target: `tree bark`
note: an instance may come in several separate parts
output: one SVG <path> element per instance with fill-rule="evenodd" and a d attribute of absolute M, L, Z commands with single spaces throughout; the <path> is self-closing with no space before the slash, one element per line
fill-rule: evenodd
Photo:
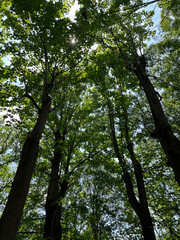
<path fill-rule="evenodd" d="M 131 178 L 128 172 L 126 170 L 123 174 L 123 180 L 125 183 L 127 191 L 129 201 L 132 207 L 138 216 L 141 226 L 143 234 L 144 240 L 156 240 L 156 239 L 153 226 L 151 217 L 149 211 L 148 206 L 138 202 L 138 200 L 137 200 L 134 192 L 132 183 Z"/>
<path fill-rule="evenodd" d="M 40 139 L 44 129 L 45 125 L 50 109 L 51 101 L 50 97 L 46 97 L 43 101 L 41 109 L 40 108 L 39 116 L 32 132 L 28 133 L 28 137 L 26 139 L 22 149 L 20 160 L 14 180 L 11 189 L 8 199 L 7 203 L 0 221 L 0 240 L 13 240 L 15 239 L 18 228 L 21 218 L 26 199 L 28 193 L 34 167 L 38 153 Z"/>
<path fill-rule="evenodd" d="M 62 159 L 62 150 L 63 142 L 65 138 L 65 131 L 63 136 L 60 135 L 59 130 L 57 130 L 55 134 L 55 146 L 54 157 L 52 161 L 52 167 L 49 184 L 48 191 L 45 208 L 46 210 L 46 215 L 44 229 L 44 238 L 46 239 L 57 240 L 61 240 L 62 236 L 61 218 L 62 210 L 62 200 L 64 199 L 66 192 L 68 188 L 68 182 L 64 179 L 61 185 L 59 179 L 59 169 L 60 163 Z"/>
<path fill-rule="evenodd" d="M 57 202 L 52 204 L 52 206 L 50 202 L 47 202 L 46 205 L 46 216 L 44 232 L 44 237 L 45 239 L 54 240 L 61 240 L 62 236 L 62 229 L 60 221 L 61 217 L 62 209 L 62 204 L 61 202 L 57 203 Z"/>
<path fill-rule="evenodd" d="M 62 212 L 62 200 L 64 199 L 66 192 L 68 188 L 68 183 L 65 179 L 61 185 L 61 189 L 59 193 L 58 192 L 58 196 L 55 201 L 54 199 L 50 198 L 50 194 L 47 198 L 46 205 L 46 215 L 44 231 L 44 238 L 46 239 L 57 240 L 61 240 L 62 236 L 61 218 Z M 48 189 L 51 190 L 51 188 Z M 52 195 L 51 195 L 52 197 L 54 196 Z"/>
<path fill-rule="evenodd" d="M 143 89 L 146 95 L 152 114 L 154 121 L 155 126 L 156 128 L 154 132 L 153 131 L 152 136 L 158 138 L 165 153 L 167 157 L 169 165 L 171 166 L 174 172 L 176 181 L 177 181 L 180 186 L 180 142 L 178 138 L 173 134 L 171 127 L 169 124 L 161 104 L 159 94 L 155 91 L 154 87 L 140 64 L 139 63 L 136 67 L 135 75 L 136 74 Z"/>
<path fill-rule="evenodd" d="M 148 204 L 145 187 L 144 182 L 142 169 L 141 165 L 137 160 L 135 156 L 133 148 L 133 144 L 129 143 L 128 146 L 128 150 L 130 154 L 133 165 L 136 178 L 137 185 L 138 189 L 139 201 L 141 211 L 139 213 L 137 208 L 137 214 L 139 218 L 141 225 L 143 233 L 144 239 L 150 239 L 154 240 L 156 239 L 155 235 L 152 221 L 148 206 Z"/>

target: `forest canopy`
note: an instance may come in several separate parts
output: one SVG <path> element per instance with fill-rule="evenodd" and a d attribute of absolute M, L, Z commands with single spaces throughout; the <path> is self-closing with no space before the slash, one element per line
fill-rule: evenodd
<path fill-rule="evenodd" d="M 154 0 L 150 1 L 136 0 L 78 0 L 2 0 L 0 4 L 0 37 L 1 41 L 0 60 L 0 185 L 0 240 L 109 240 L 156 240 L 180 240 L 180 114 L 179 27 L 179 8 L 177 0 Z"/>

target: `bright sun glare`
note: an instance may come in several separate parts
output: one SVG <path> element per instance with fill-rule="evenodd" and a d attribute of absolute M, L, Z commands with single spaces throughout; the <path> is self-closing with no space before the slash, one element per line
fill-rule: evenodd
<path fill-rule="evenodd" d="M 72 44 L 75 44 L 76 43 L 76 39 L 74 38 L 73 38 L 70 40 Z"/>

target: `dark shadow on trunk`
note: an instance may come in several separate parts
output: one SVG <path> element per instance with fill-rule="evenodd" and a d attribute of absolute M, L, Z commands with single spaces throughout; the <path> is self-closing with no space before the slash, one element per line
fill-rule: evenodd
<path fill-rule="evenodd" d="M 178 138 L 173 134 L 171 127 L 168 122 L 167 118 L 162 108 L 160 95 L 158 93 L 154 88 L 148 76 L 146 75 L 145 70 L 142 66 L 144 65 L 141 62 L 141 57 L 140 59 L 140 63 L 136 64 L 136 68 L 135 73 L 139 80 L 139 82 L 143 89 L 146 95 L 152 114 L 154 121 L 155 126 L 155 130 L 151 135 L 159 140 L 168 160 L 168 163 L 172 168 L 174 172 L 176 181 L 177 181 L 180 186 L 180 142 Z"/>

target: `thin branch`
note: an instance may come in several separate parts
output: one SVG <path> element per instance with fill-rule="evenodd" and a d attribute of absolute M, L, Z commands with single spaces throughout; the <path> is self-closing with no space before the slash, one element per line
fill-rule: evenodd
<path fill-rule="evenodd" d="M 42 234 L 42 232 L 32 231 L 34 232 L 24 231 L 25 232 L 20 231 L 22 232 L 17 232 L 17 234 Z"/>
<path fill-rule="evenodd" d="M 41 110 L 40 108 L 32 96 L 27 93 L 22 96 L 29 98 L 32 102 L 34 106 L 35 106 L 38 111 L 39 114 Z"/>
<path fill-rule="evenodd" d="M 79 163 L 70 171 L 69 176 L 71 176 L 74 171 L 85 162 L 88 160 L 89 160 L 100 153 L 100 151 L 97 151 L 99 152 L 92 154 L 94 155 L 89 155 L 83 160 Z"/>

